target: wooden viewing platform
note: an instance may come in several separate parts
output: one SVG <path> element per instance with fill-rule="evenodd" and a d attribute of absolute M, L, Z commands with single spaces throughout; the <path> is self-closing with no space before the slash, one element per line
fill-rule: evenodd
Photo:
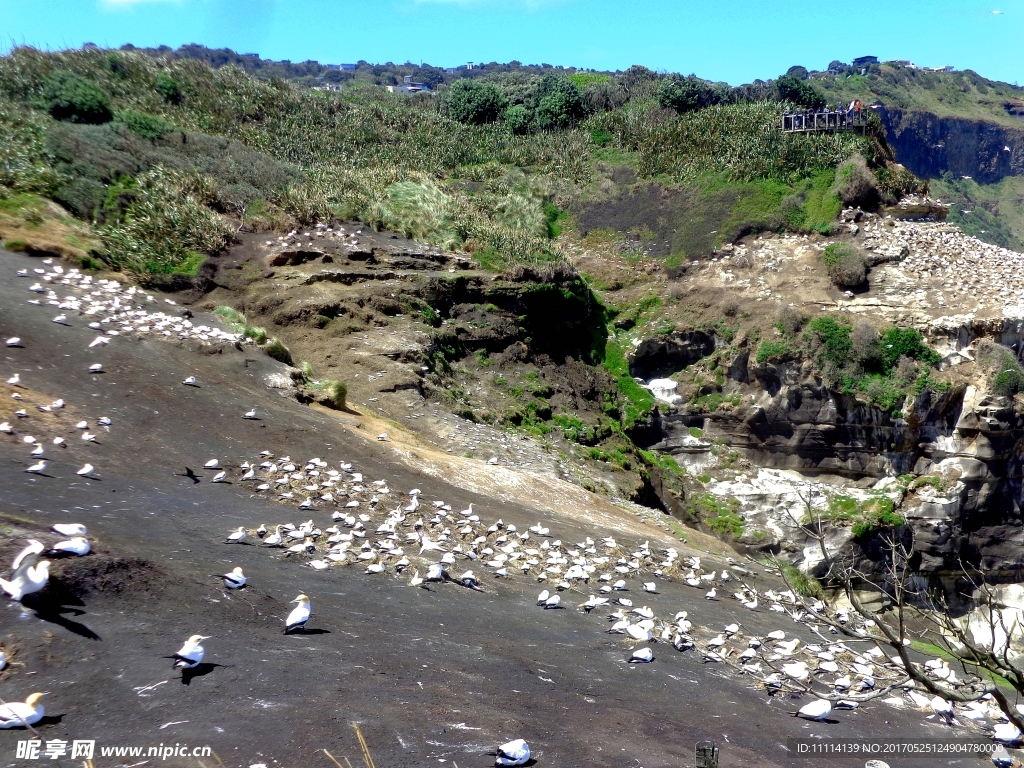
<path fill-rule="evenodd" d="M 830 111 L 826 112 L 803 112 L 784 114 L 782 127 L 784 132 L 837 132 L 852 131 L 864 133 L 869 121 L 867 111 L 862 109 L 859 113 Z"/>

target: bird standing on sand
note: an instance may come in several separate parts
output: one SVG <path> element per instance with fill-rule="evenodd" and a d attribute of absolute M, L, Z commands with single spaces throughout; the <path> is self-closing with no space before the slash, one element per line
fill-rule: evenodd
<path fill-rule="evenodd" d="M 26 473 L 42 474 L 47 466 L 47 462 L 45 460 L 41 460 L 31 465 L 24 470 Z"/>
<path fill-rule="evenodd" d="M 304 629 L 305 625 L 309 618 L 311 610 L 311 606 L 309 598 L 305 594 L 300 594 L 291 602 L 298 603 L 285 620 L 285 625 L 284 634 L 289 634 L 299 629 Z"/>
<path fill-rule="evenodd" d="M 25 702 L 14 702 L 0 705 L 0 729 L 10 729 L 31 726 L 41 720 L 44 714 L 44 707 L 40 702 L 41 698 L 48 694 L 44 692 L 37 692 L 29 695 Z"/>
<path fill-rule="evenodd" d="M 205 651 L 201 644 L 203 640 L 211 638 L 198 635 L 193 635 L 186 640 L 181 648 L 173 657 L 175 661 L 173 665 L 173 669 L 190 669 L 199 665 L 202 661 Z"/>
<path fill-rule="evenodd" d="M 832 709 L 832 704 L 828 700 L 820 699 L 809 703 L 799 709 L 795 715 L 803 718 L 820 721 L 829 715 Z"/>
<path fill-rule="evenodd" d="M 238 529 L 230 533 L 227 538 L 225 543 L 241 543 L 246 536 L 247 532 L 244 526 L 240 526 Z"/>

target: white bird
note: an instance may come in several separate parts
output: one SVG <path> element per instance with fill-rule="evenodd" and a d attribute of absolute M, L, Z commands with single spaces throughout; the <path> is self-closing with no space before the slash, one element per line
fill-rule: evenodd
<path fill-rule="evenodd" d="M 45 460 L 41 460 L 36 463 L 26 468 L 25 472 L 31 473 L 40 474 L 46 469 L 47 463 Z"/>
<path fill-rule="evenodd" d="M 384 563 L 374 563 L 365 568 L 365 573 L 370 574 L 375 574 L 384 572 L 386 567 Z"/>
<path fill-rule="evenodd" d="M 103 370 L 103 365 L 100 363 L 96 363 L 89 366 L 89 373 L 101 373 Z"/>
<path fill-rule="evenodd" d="M 89 463 L 85 463 L 83 467 L 76 471 L 76 474 L 80 476 L 86 476 L 90 474 L 94 471 L 94 467 Z"/>
<path fill-rule="evenodd" d="M 29 695 L 24 703 L 14 702 L 0 705 L 0 729 L 9 729 L 30 726 L 41 720 L 44 714 L 44 707 L 39 700 L 48 693 L 44 692 L 37 692 Z"/>
<path fill-rule="evenodd" d="M 227 473 L 223 470 L 219 472 L 212 478 L 211 482 L 216 483 L 220 483 L 225 481 Z"/>
<path fill-rule="evenodd" d="M 43 560 L 33 566 L 23 567 L 16 572 L 10 581 L 0 578 L 0 588 L 15 600 L 20 600 L 25 596 L 41 590 L 45 587 L 49 577 L 48 569 L 50 565 L 49 561 Z"/>
<path fill-rule="evenodd" d="M 530 761 L 530 749 L 526 741 L 522 739 L 517 739 L 502 745 L 497 749 L 495 762 L 496 766 L 516 766 L 523 765 Z"/>
<path fill-rule="evenodd" d="M 90 542 L 83 536 L 78 537 L 74 537 L 68 540 L 55 543 L 50 551 L 56 554 L 66 553 L 80 556 L 88 554 L 91 549 Z"/>
<path fill-rule="evenodd" d="M 108 417 L 100 417 L 98 420 L 98 424 L 101 426 L 109 426 L 112 424 L 112 420 Z"/>
<path fill-rule="evenodd" d="M 193 635 L 186 640 L 181 648 L 173 657 L 175 659 L 172 669 L 190 669 L 199 665 L 202 661 L 205 651 L 201 644 L 203 640 L 211 638 L 205 636 Z"/>
<path fill-rule="evenodd" d="M 53 318 L 52 322 L 60 324 L 67 324 L 67 318 L 66 314 L 61 314 Z"/>
<path fill-rule="evenodd" d="M 544 590 L 537 596 L 537 604 L 540 605 L 544 604 L 550 597 L 550 593 L 548 590 Z"/>
<path fill-rule="evenodd" d="M 649 593 L 657 593 L 657 586 L 655 582 L 649 582 L 643 584 L 644 590 Z"/>
<path fill-rule="evenodd" d="M 65 536 L 84 536 L 87 532 L 87 527 L 83 524 L 75 523 L 73 524 L 55 524 L 51 526 L 51 530 Z"/>
<path fill-rule="evenodd" d="M 42 456 L 44 453 L 44 449 L 42 445 L 38 444 L 30 453 L 31 456 L 36 457 Z"/>
<path fill-rule="evenodd" d="M 244 587 L 248 583 L 241 567 L 236 567 L 230 572 L 217 577 L 223 579 L 225 587 L 229 589 L 238 589 Z"/>
<path fill-rule="evenodd" d="M 717 595 L 716 588 L 712 587 L 712 589 L 706 593 L 705 598 L 708 600 L 717 600 Z"/>
<path fill-rule="evenodd" d="M 632 663 L 647 663 L 653 661 L 653 652 L 648 646 L 634 651 L 629 660 Z"/>
<path fill-rule="evenodd" d="M 204 464 L 204 468 L 209 469 L 215 469 L 219 468 L 219 459 L 211 459 Z"/>
<path fill-rule="evenodd" d="M 1001 742 L 1005 744 L 1015 745 L 1019 744 L 1022 738 L 1022 734 L 1019 728 L 1011 722 L 998 723 L 993 726 L 993 738 L 997 741 Z"/>
<path fill-rule="evenodd" d="M 15 373 L 7 380 L 7 384 L 14 386 L 20 383 L 20 373 Z"/>
<path fill-rule="evenodd" d="M 6 346 L 11 347 L 15 347 L 20 345 L 21 339 L 18 337 L 11 337 L 5 340 Z"/>
<path fill-rule="evenodd" d="M 11 570 L 16 572 L 20 569 L 29 567 L 35 564 L 38 556 L 44 551 L 45 547 L 40 541 L 33 539 L 29 539 L 26 546 L 22 549 L 12 562 Z"/>
<path fill-rule="evenodd" d="M 256 408 L 252 408 L 251 410 L 246 412 L 243 416 L 244 419 L 257 419 L 256 412 Z"/>
<path fill-rule="evenodd" d="M 300 594 L 291 602 L 299 604 L 291 612 L 285 620 L 285 625 L 284 634 L 289 634 L 299 629 L 303 629 L 310 616 L 311 607 L 309 598 L 305 594 Z"/>
<path fill-rule="evenodd" d="M 7 667 L 7 658 L 5 653 L 0 649 L 0 672 Z"/>
<path fill-rule="evenodd" d="M 66 447 L 66 442 L 64 438 L 58 436 L 53 439 L 53 444 L 58 446 L 62 446 Z"/>
<path fill-rule="evenodd" d="M 558 594 L 551 596 L 545 600 L 543 606 L 545 609 L 549 609 L 558 608 L 560 604 L 561 598 Z"/>
<path fill-rule="evenodd" d="M 81 434 L 81 439 L 84 441 L 95 441 L 95 434 L 86 431 Z"/>
<path fill-rule="evenodd" d="M 240 543 L 246 536 L 247 532 L 244 526 L 240 526 L 238 529 L 230 533 L 227 538 L 225 543 Z"/>
<path fill-rule="evenodd" d="M 283 538 L 280 524 L 275 528 L 275 532 L 268 535 L 263 538 L 263 544 L 267 546 L 279 546 L 282 544 Z"/>
<path fill-rule="evenodd" d="M 197 386 L 197 380 L 196 376 L 189 376 L 181 382 L 183 384 L 189 386 Z"/>
<path fill-rule="evenodd" d="M 805 705 L 798 710 L 797 716 L 812 720 L 821 721 L 829 715 L 832 709 L 832 704 L 827 700 L 819 699 Z"/>
<path fill-rule="evenodd" d="M 949 722 L 953 715 L 953 708 L 952 703 L 937 695 L 936 695 L 929 702 L 931 709 L 938 715 Z"/>

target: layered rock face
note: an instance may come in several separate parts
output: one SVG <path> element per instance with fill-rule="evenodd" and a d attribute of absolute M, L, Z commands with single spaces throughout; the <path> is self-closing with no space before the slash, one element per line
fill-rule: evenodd
<path fill-rule="evenodd" d="M 927 112 L 882 108 L 879 112 L 886 130 L 889 143 L 894 148 L 897 160 L 921 178 L 937 178 L 947 171 L 956 176 L 970 176 L 981 184 L 995 183 L 1010 175 L 1024 175 L 1024 126 L 1018 129 L 1003 126 L 996 123 L 962 118 L 942 118 Z"/>
<path fill-rule="evenodd" d="M 839 494 L 869 505 L 885 497 L 912 526 L 916 570 L 940 578 L 961 574 L 960 561 L 979 568 L 995 581 L 1019 581 L 1024 567 L 1024 519 L 1021 515 L 1021 456 L 1024 451 L 1024 413 L 1011 398 L 993 396 L 977 385 L 960 384 L 945 392 L 925 392 L 893 414 L 825 387 L 809 363 L 754 364 L 745 353 L 733 358 L 724 392 L 739 395 L 738 405 L 698 414 L 691 404 L 659 404 L 660 439 L 650 447 L 670 454 L 698 475 L 717 463 L 714 455 L 733 451 L 758 469 L 752 474 L 730 475 L 706 485 L 710 494 L 725 501 L 735 499 L 747 526 L 741 541 L 751 547 L 775 551 L 812 571 L 821 558 L 815 543 L 802 537 L 796 522 L 807 517 L 807 506 L 824 511 Z M 829 549 L 846 551 L 871 571 L 880 531 L 854 535 L 848 526 L 830 532 Z M 692 436 L 692 427 L 703 429 L 700 440 Z M 672 353 L 658 347 L 659 358 Z"/>

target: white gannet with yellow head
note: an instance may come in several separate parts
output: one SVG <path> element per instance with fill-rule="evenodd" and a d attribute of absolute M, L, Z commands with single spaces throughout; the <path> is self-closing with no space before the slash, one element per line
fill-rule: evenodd
<path fill-rule="evenodd" d="M 225 587 L 229 589 L 238 589 L 244 587 L 247 582 L 247 577 L 245 576 L 241 567 L 235 567 L 231 572 L 214 577 L 223 579 Z"/>
<path fill-rule="evenodd" d="M 30 726 L 41 720 L 44 714 L 44 706 L 39 702 L 48 692 L 36 692 L 29 695 L 24 703 L 16 702 L 0 705 L 0 729 L 10 729 Z"/>
<path fill-rule="evenodd" d="M 305 594 L 300 594 L 291 602 L 299 604 L 291 612 L 285 620 L 285 625 L 284 634 L 289 634 L 299 629 L 303 629 L 310 616 L 311 606 L 309 598 Z"/>
<path fill-rule="evenodd" d="M 205 636 L 193 635 L 186 640 L 181 648 L 173 657 L 175 660 L 173 665 L 173 669 L 188 669 L 196 667 L 201 663 L 204 656 L 204 649 L 201 644 L 203 640 L 211 638 Z"/>

